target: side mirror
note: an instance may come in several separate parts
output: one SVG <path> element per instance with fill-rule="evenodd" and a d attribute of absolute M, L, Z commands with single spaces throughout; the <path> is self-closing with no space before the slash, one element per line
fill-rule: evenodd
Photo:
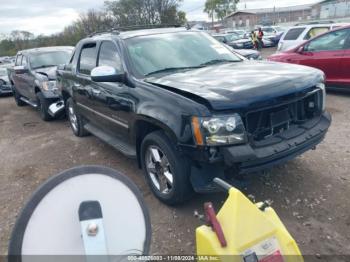
<path fill-rule="evenodd" d="M 61 64 L 57 66 L 57 70 L 65 70 L 66 68 L 66 64 Z"/>
<path fill-rule="evenodd" d="M 225 39 L 223 39 L 223 43 L 227 44 L 225 43 L 229 42 Z"/>
<path fill-rule="evenodd" d="M 301 46 L 297 49 L 297 53 L 301 54 L 305 51 L 305 47 L 304 46 Z"/>
<path fill-rule="evenodd" d="M 110 66 L 101 66 L 94 68 L 91 72 L 91 80 L 95 82 L 123 82 L 125 78 L 125 74 Z"/>
<path fill-rule="evenodd" d="M 18 65 L 20 66 L 15 66 L 14 69 L 15 73 L 18 74 L 23 74 L 28 72 L 29 70 L 27 66 L 26 66 Z"/>

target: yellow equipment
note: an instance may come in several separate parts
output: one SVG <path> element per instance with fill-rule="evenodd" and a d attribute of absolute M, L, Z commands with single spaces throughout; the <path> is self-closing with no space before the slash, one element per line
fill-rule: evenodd
<path fill-rule="evenodd" d="M 197 253 L 199 260 L 220 261 L 268 262 L 293 261 L 303 261 L 303 258 L 295 241 L 291 236 L 273 209 L 267 203 L 253 203 L 239 191 L 220 179 L 214 179 L 215 182 L 229 191 L 229 196 L 216 217 L 210 202 L 206 203 L 205 207 L 208 222 L 210 226 L 205 225 L 196 229 L 196 239 Z M 208 256 L 216 257 L 216 259 L 208 259 Z"/>

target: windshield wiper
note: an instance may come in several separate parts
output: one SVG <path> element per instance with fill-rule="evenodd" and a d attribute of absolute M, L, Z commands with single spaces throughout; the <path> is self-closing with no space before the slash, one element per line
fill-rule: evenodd
<path fill-rule="evenodd" d="M 227 63 L 240 62 L 235 60 L 221 59 L 214 59 L 209 61 L 208 61 L 199 65 L 200 67 L 204 67 L 205 66 L 217 64 L 222 63 Z"/>
<path fill-rule="evenodd" d="M 173 67 L 165 68 L 151 72 L 146 74 L 145 76 L 148 76 L 159 73 L 171 72 L 174 71 L 183 70 L 194 69 L 204 67 L 202 66 L 191 66 L 187 67 Z"/>

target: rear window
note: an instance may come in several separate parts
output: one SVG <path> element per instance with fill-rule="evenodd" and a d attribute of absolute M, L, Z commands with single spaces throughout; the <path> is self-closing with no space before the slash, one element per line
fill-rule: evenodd
<path fill-rule="evenodd" d="M 315 28 L 311 28 L 307 34 L 305 35 L 304 39 L 307 40 L 308 40 L 317 36 L 326 32 L 330 30 L 330 27 L 313 27 Z"/>
<path fill-rule="evenodd" d="M 283 40 L 294 40 L 298 39 L 298 38 L 302 33 L 305 29 L 305 27 L 301 28 L 294 28 L 289 30 L 286 34 Z"/>

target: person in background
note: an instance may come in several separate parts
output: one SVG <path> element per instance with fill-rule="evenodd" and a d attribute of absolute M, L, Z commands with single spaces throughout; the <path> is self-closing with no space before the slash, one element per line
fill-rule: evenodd
<path fill-rule="evenodd" d="M 257 36 L 258 42 L 258 50 L 261 50 L 263 47 L 263 38 L 264 34 L 261 28 L 262 27 L 259 27 Z"/>
<path fill-rule="evenodd" d="M 251 31 L 251 35 L 250 36 L 255 50 L 256 49 L 257 51 L 258 47 L 258 42 L 257 33 L 256 35 L 255 31 Z"/>

